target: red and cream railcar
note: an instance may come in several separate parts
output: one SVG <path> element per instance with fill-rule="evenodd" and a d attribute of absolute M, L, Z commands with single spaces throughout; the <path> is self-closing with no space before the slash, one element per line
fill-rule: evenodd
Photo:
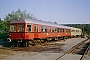
<path fill-rule="evenodd" d="M 11 41 L 16 40 L 25 40 L 23 41 L 27 40 L 25 41 L 29 40 L 40 39 L 44 38 L 48 38 L 63 37 L 70 37 L 70 28 L 65 26 L 60 25 L 52 23 L 44 22 L 45 21 L 36 20 L 28 18 L 20 18 L 22 17 L 15 19 L 10 22 L 10 30 L 9 34 L 11 34 L 9 36 L 11 40 Z"/>

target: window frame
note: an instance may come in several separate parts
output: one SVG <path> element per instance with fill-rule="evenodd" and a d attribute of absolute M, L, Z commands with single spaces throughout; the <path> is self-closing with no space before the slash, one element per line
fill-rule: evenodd
<path fill-rule="evenodd" d="M 26 27 L 28 29 L 26 30 L 27 32 L 32 32 L 32 24 L 27 24 Z M 30 31 L 29 31 L 29 28 L 30 28 Z M 30 26 L 30 27 L 29 26 Z"/>
<path fill-rule="evenodd" d="M 49 28 L 48 30 L 48 26 L 45 26 L 45 32 L 48 32 Z"/>
<path fill-rule="evenodd" d="M 17 31 L 16 28 L 17 30 L 16 24 L 10 24 L 10 29 L 9 27 L 10 32 L 16 32 Z M 11 25 L 14 25 L 15 31 L 11 31 Z"/>
<path fill-rule="evenodd" d="M 45 32 L 45 27 L 46 26 L 42 25 L 40 27 L 40 32 Z"/>
<path fill-rule="evenodd" d="M 70 29 L 66 29 L 66 32 L 70 32 Z"/>
<path fill-rule="evenodd" d="M 25 32 L 24 31 L 25 27 L 24 29 L 24 24 L 17 24 L 17 32 Z M 22 28 L 21 29 L 20 29 L 21 28 L 18 26 L 22 25 Z M 18 29 L 22 30 L 23 31 L 18 31 L 20 30 Z"/>
<path fill-rule="evenodd" d="M 38 32 L 38 25 L 34 24 L 34 32 Z M 35 27 L 36 27 L 36 28 L 35 29 Z"/>
<path fill-rule="evenodd" d="M 57 28 L 57 32 L 59 32 L 59 28 Z"/>
<path fill-rule="evenodd" d="M 51 28 L 52 32 L 55 32 L 55 28 L 53 27 L 51 27 L 52 29 Z"/>
<path fill-rule="evenodd" d="M 75 32 L 75 30 L 71 30 L 71 32 Z"/>

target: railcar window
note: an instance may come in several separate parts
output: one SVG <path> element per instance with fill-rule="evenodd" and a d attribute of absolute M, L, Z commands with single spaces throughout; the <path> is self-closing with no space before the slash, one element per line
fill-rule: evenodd
<path fill-rule="evenodd" d="M 64 32 L 64 29 L 61 31 Z"/>
<path fill-rule="evenodd" d="M 24 32 L 24 24 L 19 24 L 18 27 L 18 32 Z"/>
<path fill-rule="evenodd" d="M 59 28 L 57 28 L 57 32 L 59 32 Z"/>
<path fill-rule="evenodd" d="M 45 32 L 48 32 L 48 27 L 45 27 Z"/>
<path fill-rule="evenodd" d="M 66 32 L 68 32 L 68 29 L 66 29 Z"/>
<path fill-rule="evenodd" d="M 61 32 L 61 28 L 59 28 L 59 32 Z"/>
<path fill-rule="evenodd" d="M 44 27 L 44 26 L 39 27 L 41 28 L 41 32 L 45 32 Z"/>
<path fill-rule="evenodd" d="M 62 32 L 62 29 L 60 27 L 60 32 Z"/>
<path fill-rule="evenodd" d="M 31 32 L 31 25 L 27 25 L 27 31 L 30 32 Z"/>
<path fill-rule="evenodd" d="M 55 30 L 55 28 L 52 28 L 52 32 L 56 31 Z"/>
<path fill-rule="evenodd" d="M 16 32 L 16 25 L 10 25 L 10 32 Z"/>
<path fill-rule="evenodd" d="M 68 29 L 66 29 L 66 32 L 70 32 L 70 30 Z"/>
<path fill-rule="evenodd" d="M 50 27 L 49 33 L 50 32 L 52 32 Z"/>
<path fill-rule="evenodd" d="M 75 32 L 75 30 L 71 30 L 71 32 Z"/>
<path fill-rule="evenodd" d="M 80 32 L 82 32 L 81 30 Z"/>
<path fill-rule="evenodd" d="M 64 32 L 64 29 L 60 28 L 60 32 Z"/>
<path fill-rule="evenodd" d="M 57 28 L 55 28 L 55 32 L 57 32 Z"/>
<path fill-rule="evenodd" d="M 38 32 L 38 26 L 36 24 L 34 27 L 34 32 Z"/>
<path fill-rule="evenodd" d="M 70 28 L 69 31 L 67 32 L 70 32 Z"/>
<path fill-rule="evenodd" d="M 79 32 L 79 30 L 76 30 L 76 32 Z"/>

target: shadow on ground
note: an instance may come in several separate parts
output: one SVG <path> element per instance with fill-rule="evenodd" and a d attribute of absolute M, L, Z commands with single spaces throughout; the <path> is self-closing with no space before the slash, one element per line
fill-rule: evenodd
<path fill-rule="evenodd" d="M 7 47 L 11 47 L 12 43 L 7 41 L 7 40 L 0 39 L 0 46 Z"/>

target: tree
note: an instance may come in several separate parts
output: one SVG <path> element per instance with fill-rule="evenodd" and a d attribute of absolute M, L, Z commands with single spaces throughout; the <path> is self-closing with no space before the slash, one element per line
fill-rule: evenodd
<path fill-rule="evenodd" d="M 34 19 L 36 18 L 32 15 L 34 14 L 27 13 L 26 10 L 21 11 L 19 8 L 17 11 L 12 11 L 11 13 L 7 13 L 9 14 L 5 16 L 7 17 L 4 18 L 5 24 L 5 29 L 7 33 L 8 31 L 10 21 L 18 17 L 18 16 L 28 18 Z"/>
<path fill-rule="evenodd" d="M 74 27 L 82 29 L 82 32 L 84 29 L 84 34 L 85 33 L 89 34 L 90 32 L 90 24 L 63 24 L 63 25 L 71 27 Z M 83 27 L 84 25 L 84 28 Z"/>
<path fill-rule="evenodd" d="M 1 19 L 0 17 L 0 21 L 1 23 Z"/>
<path fill-rule="evenodd" d="M 0 19 L 0 31 L 3 31 L 4 33 L 5 26 L 4 21 Z"/>
<path fill-rule="evenodd" d="M 57 24 L 56 20 L 54 23 Z"/>

